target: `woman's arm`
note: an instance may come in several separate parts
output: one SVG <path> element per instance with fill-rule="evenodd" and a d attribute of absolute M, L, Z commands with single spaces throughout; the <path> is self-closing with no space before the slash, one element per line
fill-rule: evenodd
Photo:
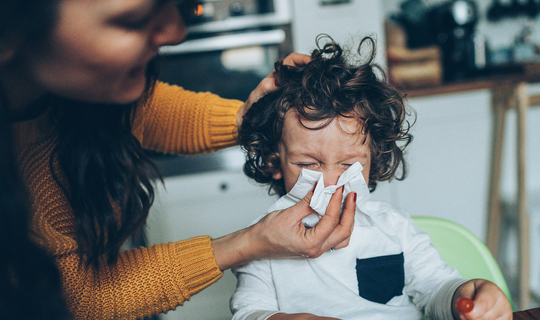
<path fill-rule="evenodd" d="M 244 115 L 251 105 L 267 93 L 276 91 L 279 87 L 272 74 L 265 77 L 252 92 L 245 103 L 237 100 L 225 99 L 207 92 L 199 93 L 186 90 L 178 86 L 158 82 L 150 99 L 138 108 L 134 123 L 133 132 L 145 148 L 167 153 L 180 154 L 193 154 L 217 150 L 237 144 L 236 136 Z M 310 61 L 310 56 L 296 53 L 292 53 L 284 59 L 284 63 L 290 65 L 303 65 Z"/>
<path fill-rule="evenodd" d="M 135 116 L 133 127 L 133 133 L 145 148 L 161 152 L 173 154 L 195 154 L 222 149 L 236 144 L 237 113 L 243 103 L 237 100 L 224 99 L 208 92 L 200 93 L 185 90 L 179 86 L 158 82 L 151 97 L 144 105 L 139 106 Z"/>

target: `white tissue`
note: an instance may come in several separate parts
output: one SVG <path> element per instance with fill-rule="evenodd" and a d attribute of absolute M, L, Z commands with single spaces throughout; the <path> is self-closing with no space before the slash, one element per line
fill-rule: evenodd
<path fill-rule="evenodd" d="M 311 208 L 315 211 L 301 221 L 308 227 L 314 227 L 325 213 L 329 202 L 335 191 L 340 187 L 345 186 L 344 191 L 343 201 L 350 192 L 357 192 L 356 209 L 357 213 L 363 214 L 367 218 L 368 222 L 372 223 L 371 219 L 365 214 L 367 211 L 365 206 L 370 197 L 368 186 L 362 174 L 363 166 L 358 162 L 354 162 L 340 177 L 336 185 L 324 187 L 324 182 L 323 173 L 306 169 L 303 169 L 296 183 L 289 193 L 279 199 L 274 205 L 269 208 L 268 212 L 287 208 L 297 203 L 309 193 L 316 181 L 318 182 L 313 196 L 310 203 Z"/>

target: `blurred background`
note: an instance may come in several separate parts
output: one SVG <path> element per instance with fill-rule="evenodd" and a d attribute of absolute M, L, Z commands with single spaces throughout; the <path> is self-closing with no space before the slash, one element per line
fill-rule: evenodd
<path fill-rule="evenodd" d="M 493 83 L 518 79 L 526 84 L 527 95 L 540 94 L 540 3 L 535 0 L 466 0 L 204 0 L 194 14 L 195 22 L 185 43 L 161 49 L 160 79 L 196 91 L 210 91 L 224 97 L 245 100 L 257 83 L 273 70 L 273 63 L 281 56 L 294 51 L 308 54 L 315 46 L 315 37 L 324 32 L 340 43 L 354 48 L 365 34 L 377 38 L 377 62 L 387 70 L 387 78 L 407 94 L 406 102 L 417 116 L 412 131 L 414 139 L 406 155 L 409 165 L 408 176 L 405 180 L 379 184 L 372 197 L 390 203 L 413 216 L 433 216 L 448 219 L 465 226 L 482 240 L 486 240 L 489 191 L 493 183 L 490 172 L 494 121 Z M 160 187 L 156 204 L 149 219 L 147 233 L 150 243 L 176 241 L 199 235 L 221 236 L 247 226 L 276 200 L 263 188 L 245 178 L 242 172 L 244 157 L 239 148 L 230 148 L 213 154 L 186 157 L 152 154 L 165 176 L 165 185 Z M 499 200 L 503 215 L 500 247 L 495 253 L 512 292 L 514 301 L 520 304 L 518 241 L 516 215 L 518 203 L 516 111 L 508 108 L 504 122 Z M 530 273 L 527 278 L 530 294 L 520 308 L 540 306 L 540 170 L 536 164 L 540 159 L 540 110 L 531 106 L 526 113 L 524 146 L 526 209 L 529 222 L 529 257 Z M 228 300 L 235 286 L 235 278 L 228 270 L 219 282 L 193 297 L 185 306 L 159 317 L 163 319 L 230 319 Z"/>

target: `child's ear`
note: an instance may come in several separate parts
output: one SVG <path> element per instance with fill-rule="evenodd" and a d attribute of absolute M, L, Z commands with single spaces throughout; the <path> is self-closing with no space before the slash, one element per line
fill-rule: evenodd
<path fill-rule="evenodd" d="M 274 180 L 278 180 L 282 179 L 283 175 L 282 174 L 280 160 L 279 153 L 275 153 L 273 154 L 267 158 L 267 161 L 268 165 L 274 169 L 274 172 L 272 173 L 272 177 Z"/>
<path fill-rule="evenodd" d="M 283 176 L 282 173 L 281 169 L 276 169 L 278 170 L 275 170 L 272 177 L 274 180 L 278 180 L 282 179 Z"/>

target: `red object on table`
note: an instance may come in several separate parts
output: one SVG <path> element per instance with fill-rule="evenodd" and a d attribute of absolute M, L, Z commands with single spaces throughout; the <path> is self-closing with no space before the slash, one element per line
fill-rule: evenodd
<path fill-rule="evenodd" d="M 474 306 L 474 301 L 470 299 L 465 297 L 462 297 L 458 299 L 456 303 L 456 307 L 460 313 L 468 313 L 473 310 Z"/>

